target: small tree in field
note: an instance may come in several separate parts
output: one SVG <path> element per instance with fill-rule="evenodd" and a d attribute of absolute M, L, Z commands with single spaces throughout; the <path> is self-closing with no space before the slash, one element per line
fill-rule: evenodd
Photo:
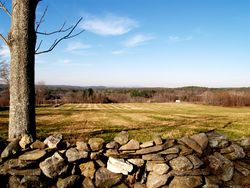
<path fill-rule="evenodd" d="M 25 134 L 29 134 L 34 138 L 36 137 L 35 114 L 35 87 L 34 80 L 35 54 L 40 54 L 52 51 L 61 41 L 79 35 L 82 31 L 76 34 L 72 34 L 76 27 L 80 23 L 81 19 L 73 26 L 65 29 L 65 23 L 59 30 L 48 33 L 42 32 L 39 31 L 40 26 L 44 19 L 47 9 L 44 12 L 40 20 L 36 24 L 36 9 L 40 0 L 12 0 L 12 11 L 9 11 L 1 1 L 0 6 L 11 19 L 11 26 L 7 38 L 0 34 L 0 37 L 10 49 L 10 101 L 9 124 L 9 139 L 13 139 L 21 136 Z M 36 45 L 37 39 L 37 35 L 52 35 L 56 33 L 67 33 L 62 37 L 56 40 L 47 50 L 39 51 L 43 41 L 40 41 L 39 45 Z"/>

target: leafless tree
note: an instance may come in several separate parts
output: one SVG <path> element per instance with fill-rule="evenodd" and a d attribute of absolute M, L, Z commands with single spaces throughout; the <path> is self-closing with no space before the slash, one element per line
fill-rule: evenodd
<path fill-rule="evenodd" d="M 47 32 L 39 31 L 43 22 L 44 24 L 47 7 L 40 19 L 36 23 L 36 9 L 40 0 L 12 0 L 12 11 L 8 10 L 4 3 L 0 2 L 0 8 L 11 18 L 11 26 L 7 38 L 0 33 L 0 37 L 10 49 L 10 54 L 11 58 L 10 63 L 10 101 L 9 124 L 9 139 L 13 139 L 21 136 L 24 134 L 28 134 L 35 138 L 36 137 L 35 116 L 35 87 L 34 80 L 35 54 L 40 54 L 50 52 L 62 41 L 76 36 L 83 32 L 83 30 L 75 34 L 74 32 L 80 22 L 81 22 L 82 18 L 78 20 L 76 24 L 65 29 L 65 22 L 57 31 Z M 48 49 L 41 50 L 42 40 L 37 44 L 37 35 L 43 35 L 47 36 L 59 33 L 64 34 L 54 41 Z"/>

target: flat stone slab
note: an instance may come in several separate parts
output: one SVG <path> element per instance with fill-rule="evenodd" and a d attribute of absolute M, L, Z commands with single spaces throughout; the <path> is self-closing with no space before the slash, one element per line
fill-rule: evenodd
<path fill-rule="evenodd" d="M 187 137 L 184 137 L 180 139 L 180 141 L 187 145 L 187 146 L 191 148 L 198 153 L 201 154 L 203 153 L 203 151 L 200 145 L 193 140 Z"/>
<path fill-rule="evenodd" d="M 136 150 L 140 149 L 140 145 L 139 142 L 133 139 L 131 140 L 126 144 L 120 147 L 119 150 L 122 150 L 120 151 L 125 150 Z"/>
<path fill-rule="evenodd" d="M 45 156 L 46 155 L 46 151 L 44 150 L 37 149 L 37 150 L 30 151 L 23 154 L 24 155 L 19 156 L 19 160 L 34 161 L 39 160 Z"/>

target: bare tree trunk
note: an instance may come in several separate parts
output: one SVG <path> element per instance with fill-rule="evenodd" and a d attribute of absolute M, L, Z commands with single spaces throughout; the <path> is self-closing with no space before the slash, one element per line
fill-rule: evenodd
<path fill-rule="evenodd" d="M 10 103 L 9 126 L 9 139 L 17 138 L 24 134 L 29 134 L 35 138 L 36 134 L 35 119 L 35 98 L 34 75 L 35 49 L 36 40 L 35 23 L 35 13 L 38 2 L 38 0 L 12 0 L 12 12 L 11 29 L 8 36 L 11 56 L 10 71 Z"/>

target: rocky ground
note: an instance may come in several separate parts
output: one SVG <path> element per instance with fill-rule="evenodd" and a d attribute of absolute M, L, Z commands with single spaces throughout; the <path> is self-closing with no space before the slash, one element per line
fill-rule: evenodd
<path fill-rule="evenodd" d="M 78 141 L 75 145 L 71 145 L 65 141 L 61 135 L 53 135 L 46 138 L 43 142 L 38 140 L 34 141 L 28 135 L 24 135 L 21 139 L 14 140 L 1 152 L 0 167 L 0 187 L 8 187 L 12 188 L 21 187 L 56 187 L 60 188 L 79 187 L 92 188 L 97 187 L 106 188 L 110 187 L 123 188 L 129 187 L 140 188 L 156 188 L 161 187 L 168 188 L 191 188 L 195 187 L 210 188 L 228 187 L 233 188 L 250 187 L 250 138 L 246 138 L 233 141 L 228 140 L 226 137 L 215 132 L 201 133 L 188 137 L 183 137 L 177 140 L 173 139 L 164 140 L 159 136 L 150 141 L 141 143 L 133 139 L 129 140 L 129 133 L 124 131 L 118 134 L 112 142 L 107 143 L 101 138 L 90 138 L 87 143 L 83 141 Z"/>

